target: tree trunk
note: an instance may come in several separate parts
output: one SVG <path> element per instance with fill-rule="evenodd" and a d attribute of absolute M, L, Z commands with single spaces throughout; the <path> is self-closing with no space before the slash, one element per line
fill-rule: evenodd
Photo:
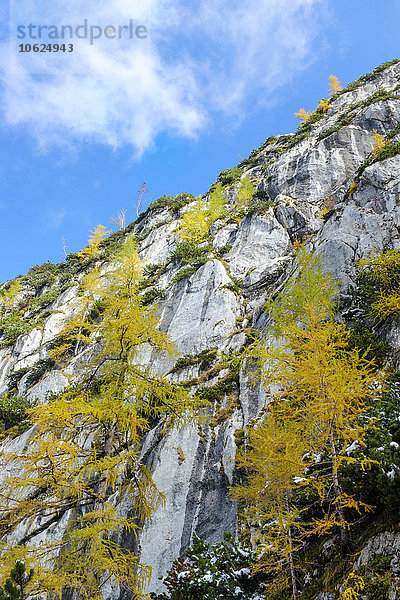
<path fill-rule="evenodd" d="M 296 578 L 296 572 L 294 563 L 293 552 L 292 529 L 289 525 L 288 535 L 290 552 L 289 550 L 289 563 L 291 575 L 292 591 L 292 600 L 298 600 L 299 596 L 298 597 L 298 592 Z M 287 494 L 286 492 L 285 497 L 286 509 L 289 514 L 289 503 Z"/>
<path fill-rule="evenodd" d="M 333 458 L 332 471 L 332 477 L 335 500 L 338 501 L 342 492 L 339 481 L 338 476 L 337 467 L 336 469 L 337 461 L 337 455 L 335 442 L 331 433 L 331 446 Z M 340 545 L 342 552 L 345 550 L 348 544 L 348 523 L 346 519 L 344 511 L 342 507 L 339 503 L 337 508 L 341 525 L 340 534 Z"/>
<path fill-rule="evenodd" d="M 294 552 L 290 551 L 289 556 L 289 561 L 291 574 L 292 590 L 292 596 L 293 600 L 298 600 L 298 594 L 296 578 L 296 574 L 293 557 L 293 553 Z M 292 545 L 291 530 L 289 527 L 289 531 L 290 545 Z"/>

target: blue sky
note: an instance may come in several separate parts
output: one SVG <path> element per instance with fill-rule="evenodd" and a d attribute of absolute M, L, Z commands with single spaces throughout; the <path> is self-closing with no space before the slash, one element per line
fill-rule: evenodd
<path fill-rule="evenodd" d="M 85 246 L 89 230 L 101 223 L 109 227 L 118 210 L 126 208 L 128 222 L 135 218 L 135 203 L 140 185 L 145 182 L 148 189 L 145 205 L 160 196 L 186 191 L 196 195 L 205 193 L 220 171 L 236 164 L 272 134 L 294 131 L 298 125 L 293 113 L 301 107 L 313 111 L 320 98 L 327 96 L 328 75 L 336 74 L 344 85 L 384 62 L 399 56 L 400 1 L 394 0 L 266 0 L 101 0 L 39 1 L 11 0 L 11 7 L 0 7 L 0 234 L 0 282 L 26 272 L 32 265 L 62 260 L 63 238 L 70 253 Z M 22 23 L 79 24 L 85 19 L 96 25 L 123 24 L 131 19 L 148 27 L 147 40 L 101 39 L 91 45 L 85 40 L 79 40 L 72 54 L 26 56 L 17 53 L 16 25 Z"/>

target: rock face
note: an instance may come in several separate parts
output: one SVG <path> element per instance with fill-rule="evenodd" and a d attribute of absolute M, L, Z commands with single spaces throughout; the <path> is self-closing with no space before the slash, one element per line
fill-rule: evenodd
<path fill-rule="evenodd" d="M 187 277 L 176 277 L 182 264 L 170 258 L 177 244 L 176 229 L 178 219 L 187 207 L 170 212 L 167 208 L 149 210 L 133 227 L 133 233 L 141 238 L 141 256 L 146 264 L 165 264 L 156 281 L 161 326 L 175 342 L 179 355 L 195 355 L 212 348 L 231 355 L 243 347 L 249 327 L 260 329 L 267 327 L 262 306 L 271 291 L 283 282 L 293 263 L 292 245 L 297 240 L 304 240 L 321 255 L 323 266 L 339 280 L 345 303 L 355 279 L 355 262 L 371 252 L 400 248 L 400 154 L 378 161 L 359 172 L 361 164 L 372 154 L 374 130 L 391 138 L 393 144 L 400 142 L 400 81 L 399 62 L 377 73 L 362 85 L 337 97 L 327 112 L 300 135 L 279 136 L 260 149 L 253 160 L 243 166 L 254 182 L 263 201 L 263 209 L 233 219 L 230 223 L 218 221 L 212 225 L 207 260 Z M 263 408 L 263 390 L 252 384 L 250 374 L 243 370 L 235 384 L 233 405 L 230 395 L 211 403 L 212 422 L 201 427 L 175 430 L 163 435 L 159 426 L 149 432 L 143 444 L 143 456 L 152 469 L 154 481 L 166 497 L 166 503 L 145 526 L 138 543 L 143 562 L 153 567 L 153 577 L 150 589 L 156 591 L 162 587 L 158 579 L 190 542 L 194 532 L 212 542 L 220 541 L 225 530 L 236 532 L 236 506 L 229 496 L 229 486 L 233 483 L 237 433 Z M 0 349 L 0 394 L 8 390 L 11 375 L 22 368 L 28 369 L 18 382 L 18 392 L 45 402 L 49 392 L 58 392 L 68 385 L 68 376 L 78 376 L 85 358 L 78 353 L 65 373 L 52 369 L 33 385 L 29 386 L 29 373 L 47 354 L 47 344 L 60 332 L 64 318 L 74 312 L 79 304 L 78 277 L 75 285 L 67 289 L 51 306 L 52 312 L 43 325 L 19 337 L 14 346 Z M 199 366 L 191 365 L 171 376 L 180 381 L 198 376 Z M 387 337 L 398 349 L 400 342 L 396 331 L 387 331 Z M 29 442 L 29 435 L 8 443 L 18 447 Z M 230 194 L 231 208 L 236 198 L 234 185 Z M 170 366 L 160 363 L 154 367 L 165 371 Z M 110 597 L 119 597 L 119 590 L 110 590 Z M 331 598 L 330 594 L 321 596 L 319 600 Z M 373 552 L 372 543 L 364 551 Z M 56 537 L 57 528 L 48 533 Z M 59 523 L 59 535 L 65 525 Z M 216 383 L 215 377 L 205 385 Z M 383 538 L 377 544 L 387 543 Z"/>

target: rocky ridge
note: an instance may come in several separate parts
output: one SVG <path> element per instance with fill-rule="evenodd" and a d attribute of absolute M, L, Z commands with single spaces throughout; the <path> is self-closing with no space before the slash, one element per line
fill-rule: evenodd
<path fill-rule="evenodd" d="M 235 372 L 226 358 L 233 358 L 246 344 L 250 329 L 265 330 L 264 302 L 283 283 L 293 267 L 293 243 L 300 240 L 321 254 L 323 266 L 340 281 L 342 313 L 351 308 L 351 288 L 355 285 L 356 261 L 372 253 L 400 248 L 400 62 L 382 68 L 333 98 L 327 113 L 316 114 L 293 135 L 272 137 L 237 168 L 222 173 L 219 180 L 226 185 L 229 214 L 211 225 L 209 239 L 200 246 L 197 257 L 190 261 L 176 254 L 178 239 L 176 233 L 180 218 L 192 205 L 193 197 L 183 194 L 176 198 L 159 200 L 123 232 L 115 234 L 112 242 L 116 247 L 131 234 L 140 242 L 140 256 L 147 266 L 144 293 L 147 301 L 155 301 L 159 307 L 161 328 L 174 340 L 178 354 L 175 369 L 148 356 L 155 369 L 166 372 L 176 381 L 193 380 L 209 390 L 211 422 L 198 428 L 189 427 L 163 434 L 160 425 L 148 433 L 143 443 L 143 457 L 152 469 L 153 479 L 166 498 L 165 506 L 156 512 L 135 543 L 144 563 L 153 566 L 152 590 L 161 589 L 159 579 L 190 542 L 194 532 L 212 543 L 220 540 L 224 531 L 236 532 L 236 506 L 229 496 L 229 487 L 235 480 L 234 460 L 242 429 L 258 414 L 264 403 L 263 389 L 251 383 L 251 374 L 244 369 Z M 59 392 L 79 373 L 85 359 L 84 352 L 78 353 L 63 372 L 48 362 L 48 347 L 61 330 L 65 319 L 79 306 L 79 285 L 86 267 L 75 256 L 35 287 L 29 280 L 37 301 L 46 296 L 51 300 L 38 306 L 40 320 L 10 343 L 0 335 L 0 394 L 15 387 L 20 395 L 45 401 L 49 393 Z M 371 556 L 386 552 L 389 536 L 393 547 L 400 546 L 400 535 L 388 531 L 368 540 L 358 560 L 360 566 Z M 248 174 L 258 190 L 248 208 L 238 210 L 235 205 L 240 179 Z M 387 154 L 372 155 L 374 130 L 389 139 Z M 396 351 L 400 349 L 399 329 L 394 325 L 380 333 Z M 4 444 L 21 450 L 30 440 L 28 432 Z M 64 523 L 57 524 L 47 535 L 61 536 Z M 109 589 L 109 598 L 121 597 L 118 589 Z M 107 266 L 106 254 L 99 258 Z"/>

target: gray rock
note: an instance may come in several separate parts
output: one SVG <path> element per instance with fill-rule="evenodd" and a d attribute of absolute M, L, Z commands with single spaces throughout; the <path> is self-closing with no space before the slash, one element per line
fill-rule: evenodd
<path fill-rule="evenodd" d="M 30 399 L 36 399 L 42 402 L 45 402 L 51 394 L 57 394 L 63 391 L 69 384 L 69 380 L 64 374 L 59 371 L 52 371 L 44 376 L 38 383 L 26 391 L 26 396 Z"/>
<path fill-rule="evenodd" d="M 240 224 L 236 234 L 232 249 L 225 255 L 225 259 L 229 262 L 230 271 L 234 277 L 243 277 L 249 270 L 263 265 L 264 271 L 268 265 L 273 265 L 275 261 L 288 253 L 291 247 L 289 235 L 271 213 L 261 216 L 256 215 L 251 218 L 245 218 Z"/>
<path fill-rule="evenodd" d="M 355 569 L 358 569 L 372 561 L 377 556 L 388 555 L 394 553 L 397 558 L 397 562 L 400 557 L 400 534 L 396 532 L 385 531 L 370 538 L 360 553 L 355 564 Z M 397 564 L 395 560 L 395 564 Z"/>

